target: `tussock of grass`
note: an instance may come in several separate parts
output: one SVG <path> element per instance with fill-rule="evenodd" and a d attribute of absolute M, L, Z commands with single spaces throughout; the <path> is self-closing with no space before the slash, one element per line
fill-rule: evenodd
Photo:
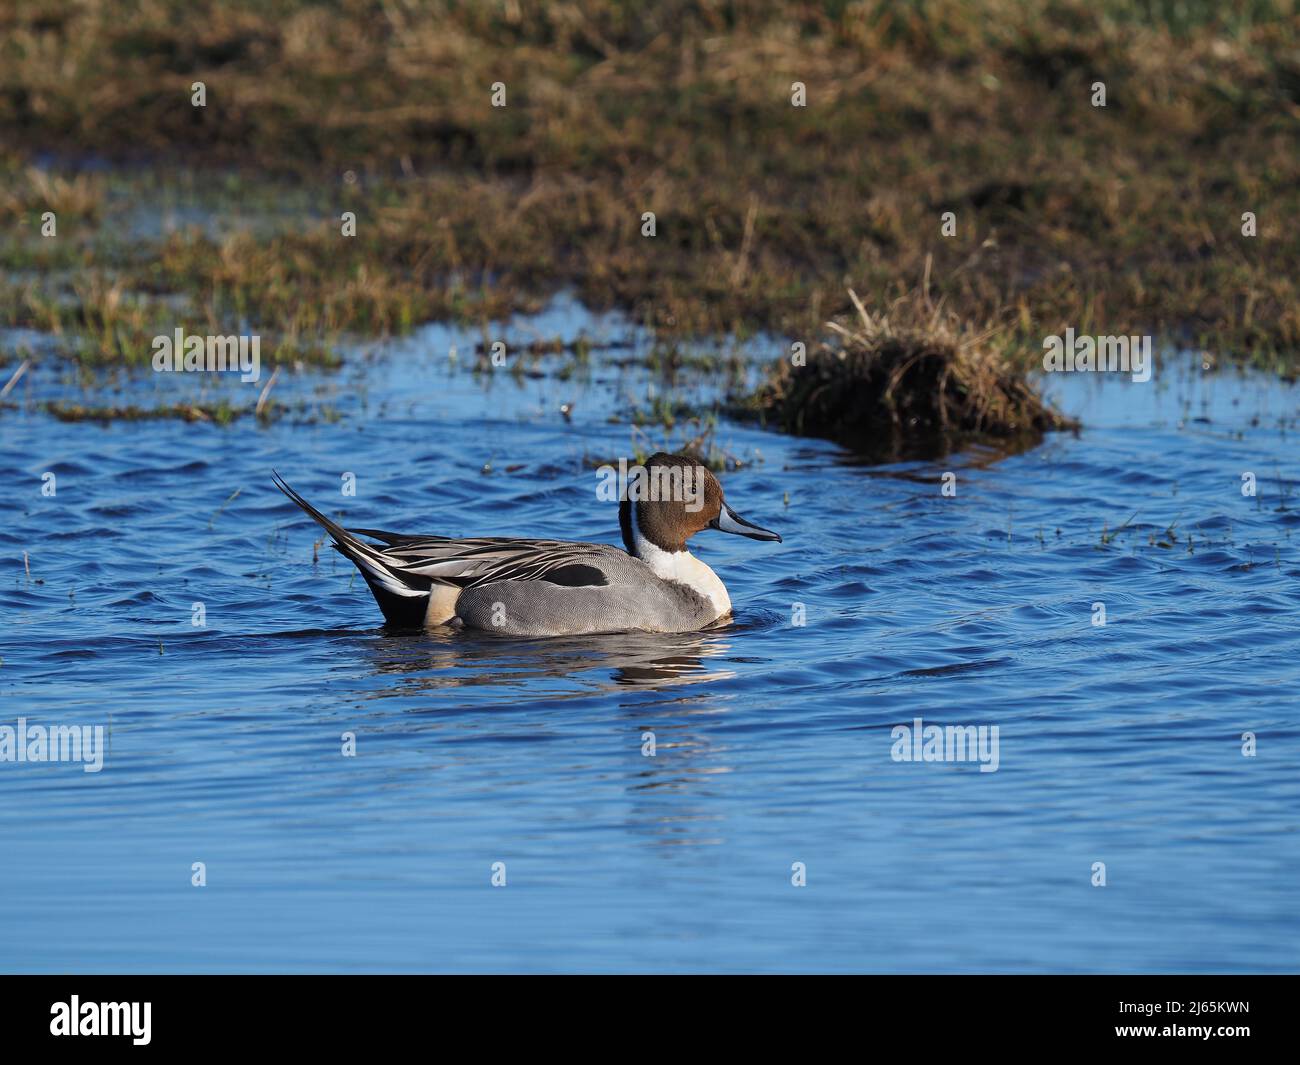
<path fill-rule="evenodd" d="M 850 289 L 856 315 L 827 324 L 834 336 L 809 352 L 803 367 L 783 359 L 743 409 L 790 433 L 828 438 L 878 460 L 937 457 L 969 443 L 987 443 L 1011 451 L 1035 444 L 1047 430 L 1072 428 L 1075 424 L 1046 403 L 1028 380 L 1023 363 L 1007 355 L 1005 329 L 972 330 L 951 312 L 916 293 L 873 315 Z"/>

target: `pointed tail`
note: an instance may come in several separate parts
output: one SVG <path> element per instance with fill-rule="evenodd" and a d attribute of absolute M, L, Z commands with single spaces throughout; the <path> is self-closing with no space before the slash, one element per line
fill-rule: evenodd
<path fill-rule="evenodd" d="M 363 541 L 314 507 L 286 483 L 276 472 L 272 471 L 275 484 L 283 493 L 330 534 L 335 548 L 356 565 L 370 588 L 387 621 L 393 624 L 418 627 L 423 624 L 430 591 L 431 579 L 423 575 L 406 573 L 380 549 Z"/>

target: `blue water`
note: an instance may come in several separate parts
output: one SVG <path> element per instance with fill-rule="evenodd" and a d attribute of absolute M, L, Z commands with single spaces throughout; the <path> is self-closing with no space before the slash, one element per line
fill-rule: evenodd
<path fill-rule="evenodd" d="M 111 744 L 101 773 L 72 764 L 0 764 L 0 969 L 7 971 L 1296 971 L 1298 960 L 1300 609 L 1295 387 L 1166 357 L 1152 382 L 1061 375 L 1049 387 L 1089 428 L 1008 459 L 976 451 L 937 463 L 858 466 L 833 445 L 720 421 L 714 439 L 745 463 L 722 480 L 737 511 L 786 537 L 781 546 L 704 533 L 697 551 L 728 583 L 737 620 L 710 634 L 517 641 L 485 634 L 389 634 L 352 566 L 317 542 L 319 532 L 270 485 L 271 468 L 348 524 L 420 531 L 616 540 L 616 514 L 597 501 L 591 461 L 630 452 L 634 431 L 611 418 L 662 395 L 712 396 L 728 382 L 704 370 L 675 380 L 636 364 L 637 348 L 594 352 L 585 368 L 548 355 L 521 372 L 474 373 L 475 333 L 432 326 L 399 343 L 365 349 L 336 374 L 285 372 L 270 394 L 291 408 L 275 422 L 61 424 L 39 408 L 43 400 L 166 402 L 260 388 L 149 372 L 84 383 L 47 359 L 17 385 L 0 411 L 0 467 L 6 507 L 0 534 L 0 723 L 105 724 Z M 893 761 L 892 727 L 923 722 L 999 727 L 999 766 Z M 627 327 L 563 303 L 509 334 L 627 336 Z M 781 348 L 754 342 L 743 357 L 758 362 Z M 193 862 L 206 863 L 206 887 L 191 886 Z M 1242 472 L 1255 473 L 1257 496 L 1242 496 Z M 356 757 L 342 756 L 342 733 L 356 734 Z M 356 474 L 356 497 L 341 495 L 343 473 Z M 41 496 L 43 473 L 55 473 L 57 495 Z M 956 496 L 941 494 L 944 472 L 956 473 Z"/>

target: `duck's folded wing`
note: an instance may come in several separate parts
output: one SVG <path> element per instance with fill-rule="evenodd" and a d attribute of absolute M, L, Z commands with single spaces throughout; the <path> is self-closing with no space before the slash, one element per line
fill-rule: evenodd
<path fill-rule="evenodd" d="M 604 585 L 606 580 L 598 564 L 601 553 L 614 550 L 600 545 L 551 540 L 504 538 L 455 538 L 398 534 L 381 530 L 353 529 L 353 533 L 382 541 L 386 546 L 382 552 L 393 568 L 403 573 L 455 584 L 465 588 L 507 580 L 541 580 L 568 586 Z"/>

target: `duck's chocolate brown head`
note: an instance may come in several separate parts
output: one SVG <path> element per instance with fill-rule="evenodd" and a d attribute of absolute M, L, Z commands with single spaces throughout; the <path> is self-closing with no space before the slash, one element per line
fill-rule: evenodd
<path fill-rule="evenodd" d="M 620 524 L 626 549 L 633 555 L 639 555 L 639 540 L 666 552 L 678 552 L 686 549 L 686 541 L 697 532 L 710 528 L 755 539 L 781 542 L 781 536 L 746 521 L 727 505 L 718 479 L 697 457 L 660 453 L 651 456 L 643 466 L 629 466 L 626 497 L 620 501 Z"/>

